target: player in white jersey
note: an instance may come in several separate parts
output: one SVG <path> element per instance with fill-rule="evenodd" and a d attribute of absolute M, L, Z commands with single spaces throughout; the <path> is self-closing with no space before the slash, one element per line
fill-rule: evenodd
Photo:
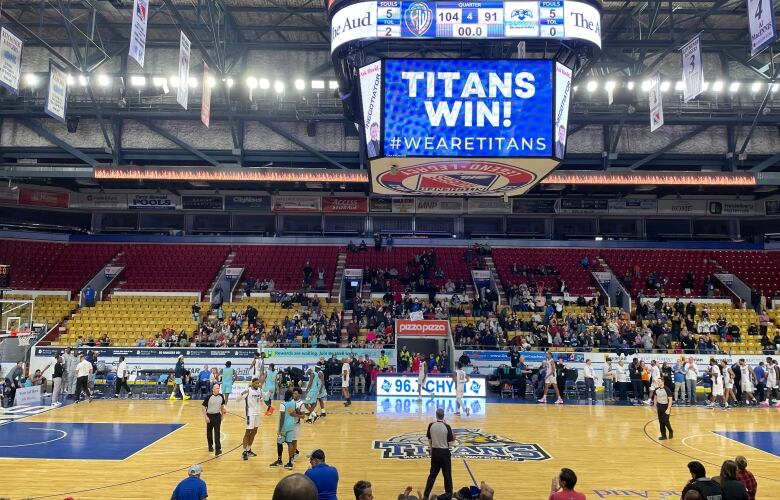
<path fill-rule="evenodd" d="M 463 408 L 468 417 L 470 410 L 463 402 L 463 399 L 465 387 L 470 379 L 463 368 L 461 363 L 458 362 L 454 377 L 456 393 L 456 408 L 455 415 L 460 416 L 460 409 Z"/>
<path fill-rule="evenodd" d="M 657 381 L 661 376 L 660 368 L 659 368 L 657 360 L 652 360 L 651 364 L 650 373 L 650 385 L 649 398 L 644 403 L 648 405 L 652 405 L 652 396 L 657 386 Z"/>
<path fill-rule="evenodd" d="M 350 386 L 350 376 L 351 370 L 349 358 L 344 357 L 341 371 L 342 383 L 342 395 L 345 399 L 344 406 L 350 406 L 351 404 L 350 394 L 349 390 Z"/>
<path fill-rule="evenodd" d="M 257 456 L 251 449 L 255 437 L 257 433 L 260 419 L 260 404 L 262 397 L 262 393 L 259 379 L 253 377 L 250 387 L 242 392 L 239 396 L 239 401 L 245 399 L 246 428 L 242 443 L 243 447 L 242 458 L 247 461 L 250 456 Z"/>
<path fill-rule="evenodd" d="M 725 409 L 730 410 L 729 401 L 737 401 L 733 390 L 734 382 L 734 376 L 733 372 L 731 368 L 725 360 L 720 362 L 721 372 L 723 376 Z"/>
<path fill-rule="evenodd" d="M 302 399 L 302 389 L 296 386 L 293 390 L 293 400 L 295 403 L 295 425 L 294 436 L 292 444 L 295 450 L 294 454 L 292 455 L 291 462 L 295 462 L 300 453 L 298 446 L 298 442 L 301 430 L 301 417 L 305 416 L 304 409 L 304 402 Z"/>
<path fill-rule="evenodd" d="M 419 366 L 418 373 L 418 397 L 420 398 L 422 397 L 421 393 L 426 379 L 426 363 L 424 359 L 421 359 Z"/>
<path fill-rule="evenodd" d="M 261 352 L 255 352 L 254 357 L 250 365 L 250 372 L 253 379 L 255 378 L 260 379 L 261 374 L 264 369 L 264 359 Z"/>
<path fill-rule="evenodd" d="M 725 410 L 724 391 L 724 380 L 720 368 L 715 360 L 711 358 L 709 370 L 711 381 L 711 401 L 706 405 L 710 408 L 714 408 L 716 403 L 719 401 Z"/>
<path fill-rule="evenodd" d="M 776 392 L 780 392 L 778 389 L 778 366 L 772 357 L 767 357 L 766 360 L 766 399 L 762 402 L 762 406 L 768 407 L 773 403 L 772 399 Z"/>
<path fill-rule="evenodd" d="M 753 382 L 754 374 L 752 367 L 747 364 L 744 359 L 739 359 L 738 363 L 741 374 L 741 388 L 746 400 L 746 405 L 757 404 L 757 401 L 753 394 L 754 390 Z"/>

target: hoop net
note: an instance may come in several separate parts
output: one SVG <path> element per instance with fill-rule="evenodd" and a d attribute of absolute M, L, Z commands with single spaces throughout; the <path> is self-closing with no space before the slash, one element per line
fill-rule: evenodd
<path fill-rule="evenodd" d="M 30 346 L 33 336 L 34 332 L 29 330 L 13 330 L 5 334 L 0 334 L 0 339 L 11 338 L 16 338 L 19 346 Z"/>

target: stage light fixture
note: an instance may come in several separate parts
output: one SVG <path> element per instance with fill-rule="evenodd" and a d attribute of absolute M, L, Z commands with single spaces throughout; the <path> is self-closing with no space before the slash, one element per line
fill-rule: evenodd
<path fill-rule="evenodd" d="M 614 81 L 607 81 L 605 85 L 605 90 L 609 92 L 611 92 L 614 90 L 616 85 Z"/>
<path fill-rule="evenodd" d="M 333 80 L 329 80 L 328 85 L 330 90 L 337 90 L 339 87 L 339 85 L 337 81 Z"/>
<path fill-rule="evenodd" d="M 305 82 L 301 79 L 296 79 L 294 83 L 296 89 L 300 91 L 304 90 L 305 88 Z"/>
<path fill-rule="evenodd" d="M 83 87 L 84 87 L 88 84 L 86 76 L 82 74 L 83 75 L 79 75 L 78 78 L 79 84 Z"/>
<path fill-rule="evenodd" d="M 681 91 L 685 90 L 685 85 L 684 81 L 677 81 L 675 84 L 675 90 L 677 91 Z"/>
<path fill-rule="evenodd" d="M 662 83 L 661 81 L 660 89 L 663 93 L 664 92 L 668 91 L 671 87 L 671 82 L 667 81 L 663 81 Z"/>
<path fill-rule="evenodd" d="M 710 86 L 710 82 L 706 81 L 704 81 L 702 87 L 702 91 L 706 91 L 708 90 Z"/>
<path fill-rule="evenodd" d="M 314 90 L 324 90 L 325 88 L 325 81 L 323 80 L 312 80 L 311 83 L 311 88 Z"/>
<path fill-rule="evenodd" d="M 38 81 L 38 76 L 33 73 L 27 73 L 25 76 L 25 82 L 28 86 L 33 88 L 37 85 Z"/>
<path fill-rule="evenodd" d="M 773 83 L 771 87 L 771 92 L 775 92 L 780 88 L 780 84 L 776 83 Z"/>
<path fill-rule="evenodd" d="M 722 81 L 718 80 L 720 81 L 715 81 L 713 84 L 713 90 L 714 92 L 718 92 L 722 91 L 724 85 L 723 81 Z"/>
<path fill-rule="evenodd" d="M 633 81 L 629 81 L 628 80 L 627 85 L 628 90 L 633 90 L 635 86 L 635 83 Z"/>
<path fill-rule="evenodd" d="M 285 92 L 285 87 L 284 83 L 280 81 L 276 81 L 274 84 L 274 89 L 277 94 L 281 94 Z"/>
<path fill-rule="evenodd" d="M 105 87 L 109 85 L 110 83 L 110 79 L 107 75 L 103 74 L 99 74 L 97 77 L 97 81 L 100 86 Z"/>
<path fill-rule="evenodd" d="M 66 82 L 68 86 L 70 86 L 74 85 L 75 81 L 74 77 L 70 74 L 67 74 L 66 78 Z"/>
<path fill-rule="evenodd" d="M 168 78 L 169 84 L 169 85 L 174 88 L 178 88 L 180 81 L 178 76 L 172 76 Z"/>
<path fill-rule="evenodd" d="M 133 86 L 138 87 L 142 87 L 146 86 L 146 78 L 143 76 L 137 75 L 133 75 L 130 79 L 132 87 Z"/>
<path fill-rule="evenodd" d="M 253 77 L 249 77 L 246 79 L 246 83 L 249 89 L 253 90 L 257 88 L 258 84 L 257 78 Z"/>
<path fill-rule="evenodd" d="M 228 88 L 232 88 L 235 82 L 234 81 L 232 78 L 228 78 L 224 80 L 226 85 Z"/>
<path fill-rule="evenodd" d="M 207 79 L 207 84 L 209 88 L 214 88 L 216 85 L 216 80 L 213 76 L 209 76 Z"/>
<path fill-rule="evenodd" d="M 594 80 L 592 80 L 587 83 L 586 88 L 589 91 L 587 92 L 592 92 L 596 90 L 597 86 L 597 82 Z"/>
<path fill-rule="evenodd" d="M 269 80 L 265 78 L 261 78 L 260 80 L 259 78 L 259 87 L 264 90 L 268 90 L 270 88 L 270 84 Z"/>
<path fill-rule="evenodd" d="M 734 93 L 738 91 L 740 87 L 740 82 L 732 82 L 729 87 L 729 92 Z"/>
<path fill-rule="evenodd" d="M 752 84 L 751 89 L 752 92 L 757 92 L 761 89 L 762 83 L 757 81 Z"/>
<path fill-rule="evenodd" d="M 198 81 L 196 77 L 189 77 L 188 80 L 188 84 L 190 88 L 196 88 L 198 84 Z"/>
<path fill-rule="evenodd" d="M 641 89 L 642 91 L 647 92 L 651 89 L 652 83 L 650 80 L 644 80 L 641 85 Z"/>

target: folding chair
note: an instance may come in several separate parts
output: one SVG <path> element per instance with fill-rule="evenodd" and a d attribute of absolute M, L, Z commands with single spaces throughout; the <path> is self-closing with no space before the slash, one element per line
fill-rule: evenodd
<path fill-rule="evenodd" d="M 563 393 L 563 397 L 567 399 L 579 399 L 578 395 L 578 391 L 576 386 L 576 382 L 572 380 L 566 380 Z"/>

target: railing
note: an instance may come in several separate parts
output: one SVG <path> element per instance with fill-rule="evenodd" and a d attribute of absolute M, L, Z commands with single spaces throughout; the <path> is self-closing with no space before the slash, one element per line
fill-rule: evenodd
<path fill-rule="evenodd" d="M 725 350 L 722 346 L 716 350 L 699 351 L 698 349 L 690 350 L 682 350 L 677 352 L 673 349 L 648 349 L 632 347 L 624 348 L 577 347 L 567 346 L 554 346 L 546 347 L 534 346 L 529 349 L 519 351 L 522 355 L 522 352 L 572 352 L 595 353 L 614 353 L 617 357 L 621 354 L 629 355 L 642 354 L 677 354 L 681 356 L 695 355 L 714 356 L 712 357 L 739 355 L 729 345 Z M 509 351 L 509 347 L 485 345 L 465 345 L 456 343 L 454 348 L 458 350 L 481 351 Z M 763 349 L 752 355 L 770 355 L 774 353 L 780 352 L 780 349 L 768 350 Z"/>

